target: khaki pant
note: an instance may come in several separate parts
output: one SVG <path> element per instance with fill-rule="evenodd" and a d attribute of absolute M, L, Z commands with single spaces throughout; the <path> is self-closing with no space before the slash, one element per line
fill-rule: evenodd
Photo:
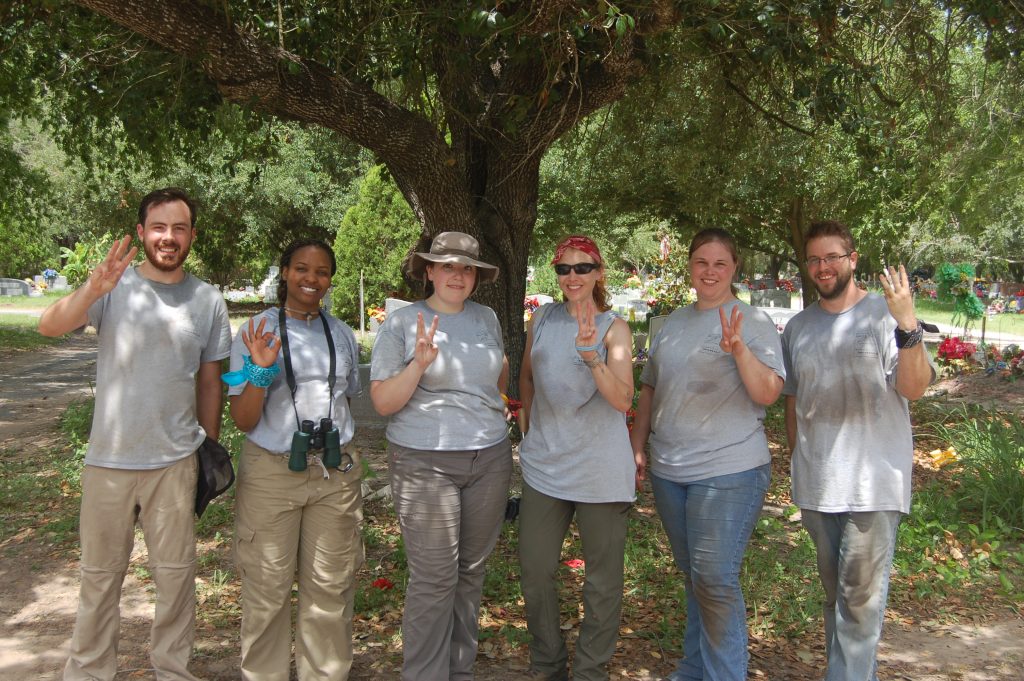
<path fill-rule="evenodd" d="M 347 474 L 333 468 L 325 480 L 320 465 L 310 465 L 304 473 L 290 471 L 287 456 L 274 454 L 247 440 L 243 446 L 236 493 L 236 563 L 242 576 L 241 676 L 247 681 L 288 681 L 290 664 L 291 589 L 298 569 L 298 608 L 295 637 L 296 664 L 300 681 L 345 681 L 352 665 L 352 628 L 356 573 L 364 559 L 361 537 L 362 511 L 359 462 Z"/>
<path fill-rule="evenodd" d="M 137 520 L 143 530 L 149 557 L 149 565 L 157 595 L 151 634 L 150 658 L 158 681 L 197 681 L 187 669 L 194 636 L 195 610 L 195 562 L 194 507 L 197 469 L 194 455 L 162 469 L 148 470 L 128 470 L 86 466 L 82 474 L 82 499 L 80 520 L 81 566 L 80 598 L 69 658 L 64 673 L 65 681 L 112 680 L 116 674 L 120 592 L 134 544 L 134 527 Z"/>

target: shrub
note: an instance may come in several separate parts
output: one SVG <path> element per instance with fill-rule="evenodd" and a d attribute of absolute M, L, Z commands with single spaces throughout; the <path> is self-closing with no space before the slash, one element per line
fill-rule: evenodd
<path fill-rule="evenodd" d="M 401 275 L 401 264 L 420 233 L 420 227 L 410 208 L 382 166 L 376 166 L 369 171 L 360 185 L 358 202 L 347 211 L 337 232 L 334 245 L 338 268 L 333 280 L 332 306 L 334 314 L 358 328 L 360 314 L 359 301 L 360 271 L 364 275 L 365 305 L 383 304 L 384 299 L 393 295 L 406 298 L 411 295 Z"/>
<path fill-rule="evenodd" d="M 962 468 L 959 478 L 958 504 L 962 512 L 974 514 L 983 530 L 1002 525 L 1024 533 L 1024 424 L 1017 418 L 977 407 L 965 407 L 936 427 L 937 434 L 958 451 Z"/>

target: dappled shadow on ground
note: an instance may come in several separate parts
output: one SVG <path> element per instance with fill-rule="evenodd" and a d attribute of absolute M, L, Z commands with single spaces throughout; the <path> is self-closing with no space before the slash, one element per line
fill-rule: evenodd
<path fill-rule="evenodd" d="M 928 401 L 949 404 L 969 404 L 1024 415 L 1024 380 L 1009 381 L 981 371 L 968 374 L 963 374 L 939 380 L 929 388 L 924 399 Z"/>
<path fill-rule="evenodd" d="M 47 433 L 57 421 L 63 408 L 71 401 L 89 396 L 95 376 L 96 335 L 81 334 L 71 336 L 68 340 L 43 352 L 12 354 L 0 360 L 0 413 L 0 448 L 5 447 L 5 442 L 20 435 L 35 432 Z"/>
<path fill-rule="evenodd" d="M 17 528 L 3 532 L 0 544 L 0 680 L 59 679 L 74 622 L 78 584 L 74 522 L 79 498 L 74 493 L 62 494 L 2 501 L 3 523 Z M 1015 613 L 975 604 L 940 620 L 909 598 L 890 607 L 878 676 L 884 681 L 1007 681 L 1020 678 L 1023 625 Z M 59 364 L 48 364 L 50 356 L 76 354 L 76 368 L 51 384 L 51 391 L 86 389 L 93 372 L 93 351 L 88 338 L 35 354 L 38 359 L 0 359 L 1 400 L 35 405 L 0 426 L 4 468 L 39 488 L 60 483 L 53 459 L 61 444 L 55 429 L 60 409 L 39 402 L 38 392 L 47 372 L 60 374 Z M 215 525 L 205 518 L 200 533 L 197 591 L 200 603 L 193 671 L 207 681 L 238 679 L 239 586 L 230 555 L 232 493 L 211 505 Z M 610 667 L 611 678 L 650 681 L 671 672 L 680 651 L 664 645 L 666 626 L 678 636 L 685 617 L 664 593 L 642 598 L 628 594 L 620 640 Z M 401 665 L 400 598 L 387 607 L 365 607 L 356 613 L 353 681 L 398 679 Z M 528 666 L 521 601 L 507 610 L 494 606 L 485 593 L 482 621 L 483 638 L 475 672 L 479 681 L 500 681 L 519 678 Z M 783 681 L 820 680 L 824 663 L 820 618 L 808 624 L 807 634 L 792 639 L 751 636 L 750 678 Z M 149 678 L 148 644 L 152 594 L 145 568 L 145 550 L 138 542 L 121 602 L 123 613 L 118 678 Z M 368 456 L 369 486 L 376 490 L 388 482 L 382 430 L 362 429 L 355 442 Z M 382 546 L 358 578 L 364 587 L 395 567 L 395 546 Z M 367 504 L 367 516 L 394 534 L 390 506 L 382 501 Z M 773 475 L 777 481 L 788 477 L 788 454 L 776 443 L 773 447 Z M 790 501 L 781 484 L 769 502 L 776 513 L 784 512 Z M 570 581 L 565 599 L 578 601 L 581 578 Z M 571 646 L 578 632 L 578 620 L 567 622 L 566 634 Z M 634 512 L 652 514 L 648 497 Z M 499 545 L 498 551 L 512 551 L 508 545 Z"/>

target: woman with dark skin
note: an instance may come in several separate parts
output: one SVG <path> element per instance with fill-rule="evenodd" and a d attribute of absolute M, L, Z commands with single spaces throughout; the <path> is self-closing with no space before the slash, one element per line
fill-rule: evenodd
<path fill-rule="evenodd" d="M 229 390 L 231 416 L 247 435 L 240 459 L 236 497 L 236 559 L 242 579 L 241 677 L 247 681 L 288 681 L 291 643 L 291 590 L 298 570 L 298 608 L 295 631 L 295 658 L 300 681 L 345 681 L 352 663 L 352 624 L 356 572 L 362 563 L 360 470 L 350 451 L 342 455 L 338 464 L 320 442 L 311 439 L 308 451 L 296 453 L 293 442 L 303 420 L 321 428 L 321 439 L 333 438 L 343 448 L 352 438 L 354 427 L 348 399 L 359 392 L 358 347 L 352 329 L 320 307 L 336 267 L 332 250 L 321 241 L 305 240 L 291 243 L 280 258 L 279 308 L 272 308 L 250 319 L 235 338 L 230 367 L 241 374 Z"/>

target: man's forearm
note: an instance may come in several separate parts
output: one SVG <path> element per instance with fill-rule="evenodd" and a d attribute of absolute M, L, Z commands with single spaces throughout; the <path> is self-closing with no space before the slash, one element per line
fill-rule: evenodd
<path fill-rule="evenodd" d="M 88 311 L 91 306 L 99 297 L 91 294 L 88 285 L 83 285 L 69 295 L 62 298 L 51 305 L 45 310 L 40 318 L 38 328 L 41 335 L 52 337 L 60 336 L 85 326 L 88 322 Z"/>
<path fill-rule="evenodd" d="M 922 396 L 933 378 L 933 370 L 927 358 L 927 351 L 923 342 L 908 348 L 899 350 L 899 361 L 897 371 L 896 390 L 904 397 L 909 400 L 916 400 Z"/>
<path fill-rule="evenodd" d="M 223 389 L 220 379 L 221 367 L 221 362 L 211 362 L 201 365 L 197 380 L 197 420 L 208 436 L 214 439 L 218 439 L 221 425 L 224 400 Z"/>

